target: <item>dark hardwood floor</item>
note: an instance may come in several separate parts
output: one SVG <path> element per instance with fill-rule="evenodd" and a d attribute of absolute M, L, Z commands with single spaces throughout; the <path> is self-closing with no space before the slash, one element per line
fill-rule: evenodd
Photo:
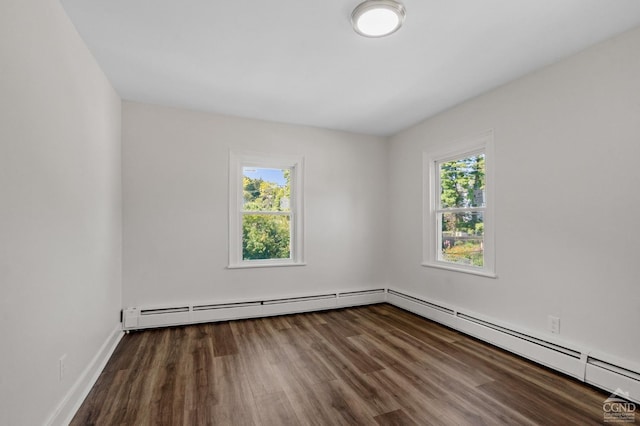
<path fill-rule="evenodd" d="M 331 311 L 141 331 L 124 336 L 101 376 L 73 420 L 72 425 L 376 425 L 578 425 L 603 424 L 602 404 L 607 394 L 484 343 L 392 306 L 384 304 Z"/>

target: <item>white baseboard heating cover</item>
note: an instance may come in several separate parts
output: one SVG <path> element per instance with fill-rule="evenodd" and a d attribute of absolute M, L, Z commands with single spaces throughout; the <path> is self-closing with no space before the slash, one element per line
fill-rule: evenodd
<path fill-rule="evenodd" d="M 392 289 L 387 289 L 387 302 L 482 340 L 590 384 L 611 392 L 623 391 L 626 399 L 640 403 L 640 367 L 618 360 L 612 361 L 608 355 L 596 355 L 585 349 L 559 341 L 552 341 L 544 336 L 537 336 L 530 332 L 516 330 L 512 327 L 472 313 L 462 312 L 457 308 L 435 301 L 431 301 Z"/>
<path fill-rule="evenodd" d="M 590 384 L 611 392 L 623 391 L 625 398 L 640 404 L 640 367 L 624 361 L 616 360 L 605 354 L 593 354 L 588 350 L 557 340 L 553 341 L 545 336 L 536 335 L 470 312 L 462 312 L 458 308 L 391 289 L 378 288 L 376 289 L 325 293 L 284 298 L 218 303 L 184 304 L 171 306 L 127 308 L 123 312 L 123 329 L 128 330 L 270 316 L 387 302 L 454 329 L 475 337 Z"/>
<path fill-rule="evenodd" d="M 335 292 L 292 297 L 222 303 L 182 304 L 171 306 L 143 307 L 136 307 L 126 308 L 123 312 L 123 330 L 132 330 L 168 326 L 269 316 L 321 310 L 386 302 L 386 288 L 377 289 Z"/>

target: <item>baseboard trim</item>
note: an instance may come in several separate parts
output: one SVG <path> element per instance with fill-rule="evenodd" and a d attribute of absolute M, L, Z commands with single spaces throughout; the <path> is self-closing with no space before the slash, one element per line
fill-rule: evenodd
<path fill-rule="evenodd" d="M 177 321 L 171 320 L 145 324 L 138 323 L 140 308 L 130 309 L 130 313 L 136 316 L 128 319 L 133 322 L 127 327 L 126 309 L 124 327 L 119 324 L 112 332 L 83 372 L 45 423 L 45 425 L 68 425 L 96 382 L 123 335 L 123 328 L 131 330 L 147 328 L 256 317 L 322 310 L 386 302 L 485 341 L 492 344 L 590 384 L 611 391 L 618 391 L 618 387 L 631 390 L 629 394 L 625 395 L 627 399 L 640 403 L 640 389 L 637 378 L 625 380 L 603 373 L 595 366 L 587 364 L 589 352 L 583 348 L 575 351 L 578 355 L 571 353 L 558 355 L 556 350 L 546 348 L 538 349 L 539 357 L 530 346 L 535 343 L 521 337 L 525 331 L 520 330 L 517 336 L 502 333 L 475 319 L 478 315 L 470 317 L 467 313 L 459 312 L 458 308 L 422 298 L 394 289 L 377 288 L 364 290 L 346 291 L 259 301 L 240 301 L 192 306 L 187 306 L 185 311 L 169 312 L 169 315 L 186 313 L 190 315 Z M 194 316 L 201 312 L 214 312 L 204 317 Z M 629 368 L 632 372 L 640 370 Z M 168 308 L 162 307 L 159 312 Z M 533 334 L 527 331 L 527 336 Z"/>
<path fill-rule="evenodd" d="M 611 356 L 604 354 L 592 354 L 590 350 L 553 337 L 518 328 L 472 312 L 461 312 L 460 308 L 424 298 L 404 291 L 387 288 L 387 303 L 414 313 L 422 317 L 439 323 L 545 366 L 589 384 L 623 397 L 630 401 L 640 403 L 640 365 L 621 360 L 614 360 Z"/>
<path fill-rule="evenodd" d="M 100 375 L 121 339 L 124 334 L 121 326 L 119 323 L 110 334 L 91 361 L 44 424 L 48 426 L 68 425 L 97 381 Z"/>
<path fill-rule="evenodd" d="M 128 331 L 151 328 L 253 318 L 317 311 L 378 303 L 384 303 L 386 299 L 386 288 L 378 288 L 347 290 L 281 296 L 267 299 L 224 300 L 190 303 L 185 303 L 150 306 L 127 307 L 123 311 L 123 329 Z"/>

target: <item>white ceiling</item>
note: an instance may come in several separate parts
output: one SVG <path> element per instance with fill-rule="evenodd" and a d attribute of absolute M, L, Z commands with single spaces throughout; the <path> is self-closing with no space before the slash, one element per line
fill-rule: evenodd
<path fill-rule="evenodd" d="M 350 27 L 350 13 L 361 0 L 230 0 L 60 0 L 76 27 L 121 97 L 126 99 L 224 114 L 378 135 L 390 135 L 454 105 L 640 24 L 640 0 L 403 0 L 407 13 L 404 26 L 396 33 L 386 38 L 372 39 L 359 36 Z"/>

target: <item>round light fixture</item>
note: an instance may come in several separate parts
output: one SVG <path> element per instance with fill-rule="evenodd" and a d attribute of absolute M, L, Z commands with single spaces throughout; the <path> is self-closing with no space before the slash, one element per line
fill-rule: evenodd
<path fill-rule="evenodd" d="M 360 35 L 368 37 L 382 37 L 393 33 L 399 29 L 403 22 L 406 14 L 404 6 L 396 1 L 390 0 L 366 0 L 355 8 L 352 14 L 351 19 L 354 30 Z"/>

